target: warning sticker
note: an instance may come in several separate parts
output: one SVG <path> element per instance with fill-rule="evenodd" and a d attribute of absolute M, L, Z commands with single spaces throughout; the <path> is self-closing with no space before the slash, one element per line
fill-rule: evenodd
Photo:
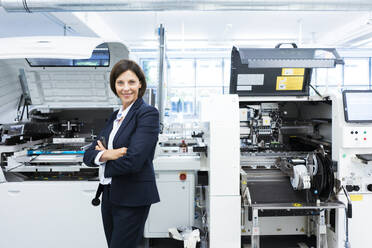
<path fill-rule="evenodd" d="M 248 85 L 243 85 L 239 86 L 238 84 L 237 89 L 239 91 L 252 91 L 252 86 Z"/>
<path fill-rule="evenodd" d="M 278 78 L 277 76 L 276 90 L 301 90 L 303 89 L 303 85 L 304 77 L 302 76 L 289 76 L 287 77 L 283 76 L 279 76 Z"/>
<path fill-rule="evenodd" d="M 237 85 L 264 85 L 264 74 L 238 74 Z"/>
<path fill-rule="evenodd" d="M 282 74 L 283 76 L 288 75 L 299 76 L 303 76 L 305 71 L 305 68 L 282 68 Z"/>
<path fill-rule="evenodd" d="M 363 199 L 363 195 L 354 195 L 350 194 L 350 197 L 351 201 L 362 201 Z"/>

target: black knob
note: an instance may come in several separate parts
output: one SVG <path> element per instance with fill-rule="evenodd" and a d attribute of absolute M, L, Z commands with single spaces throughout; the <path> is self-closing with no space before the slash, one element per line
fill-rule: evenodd
<path fill-rule="evenodd" d="M 352 192 L 354 189 L 353 185 L 346 185 L 346 189 L 348 192 Z"/>
<path fill-rule="evenodd" d="M 100 199 L 98 198 L 94 198 L 91 203 L 92 203 L 93 206 L 99 206 L 100 204 Z"/>
<path fill-rule="evenodd" d="M 354 191 L 359 191 L 360 189 L 361 188 L 357 185 L 354 185 L 353 188 Z"/>
<path fill-rule="evenodd" d="M 372 184 L 368 184 L 370 185 L 367 185 L 367 189 L 370 191 L 372 191 Z"/>

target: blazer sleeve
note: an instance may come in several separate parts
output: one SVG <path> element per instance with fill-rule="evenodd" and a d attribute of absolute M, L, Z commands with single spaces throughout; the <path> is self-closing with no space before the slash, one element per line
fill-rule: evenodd
<path fill-rule="evenodd" d="M 92 143 L 86 151 L 85 151 L 83 159 L 84 164 L 85 164 L 90 167 L 97 167 L 100 165 L 95 164 L 95 159 L 97 155 L 100 151 L 96 150 L 95 149 L 98 140 L 103 134 L 103 130 L 101 130 L 101 131 L 97 137 Z M 118 113 L 116 112 L 114 112 L 106 123 L 104 128 L 107 128 L 108 126 L 108 125 L 114 116 L 115 113 Z"/>
<path fill-rule="evenodd" d="M 98 138 L 101 137 L 101 136 L 102 131 L 97 138 L 97 139 L 95 139 L 87 150 L 85 151 L 83 159 L 84 164 L 85 164 L 90 167 L 97 167 L 100 165 L 96 165 L 94 162 L 95 159 L 97 155 L 100 151 L 96 150 L 95 151 L 95 146 L 96 147 Z"/>
<path fill-rule="evenodd" d="M 159 128 L 159 113 L 157 109 L 148 105 L 147 107 L 138 114 L 137 121 L 137 126 L 134 132 L 131 137 L 127 152 L 127 154 L 120 158 L 116 160 L 111 160 L 106 162 L 105 172 L 104 177 L 111 177 L 134 173 L 141 171 L 142 168 L 146 162 L 152 155 L 156 146 L 158 140 Z"/>

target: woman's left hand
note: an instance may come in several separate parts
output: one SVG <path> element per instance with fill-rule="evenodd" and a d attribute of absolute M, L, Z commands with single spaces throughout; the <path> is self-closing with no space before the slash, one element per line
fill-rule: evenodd
<path fill-rule="evenodd" d="M 96 148 L 95 146 L 95 150 L 103 151 L 107 150 L 103 145 L 99 139 L 97 142 Z"/>

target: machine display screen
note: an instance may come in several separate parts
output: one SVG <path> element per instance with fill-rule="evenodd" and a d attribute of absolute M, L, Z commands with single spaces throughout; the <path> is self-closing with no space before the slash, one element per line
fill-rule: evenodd
<path fill-rule="evenodd" d="M 363 91 L 361 90 L 344 90 L 343 93 L 343 98 L 345 118 L 345 122 L 368 122 L 372 123 L 372 91 L 368 90 Z"/>

